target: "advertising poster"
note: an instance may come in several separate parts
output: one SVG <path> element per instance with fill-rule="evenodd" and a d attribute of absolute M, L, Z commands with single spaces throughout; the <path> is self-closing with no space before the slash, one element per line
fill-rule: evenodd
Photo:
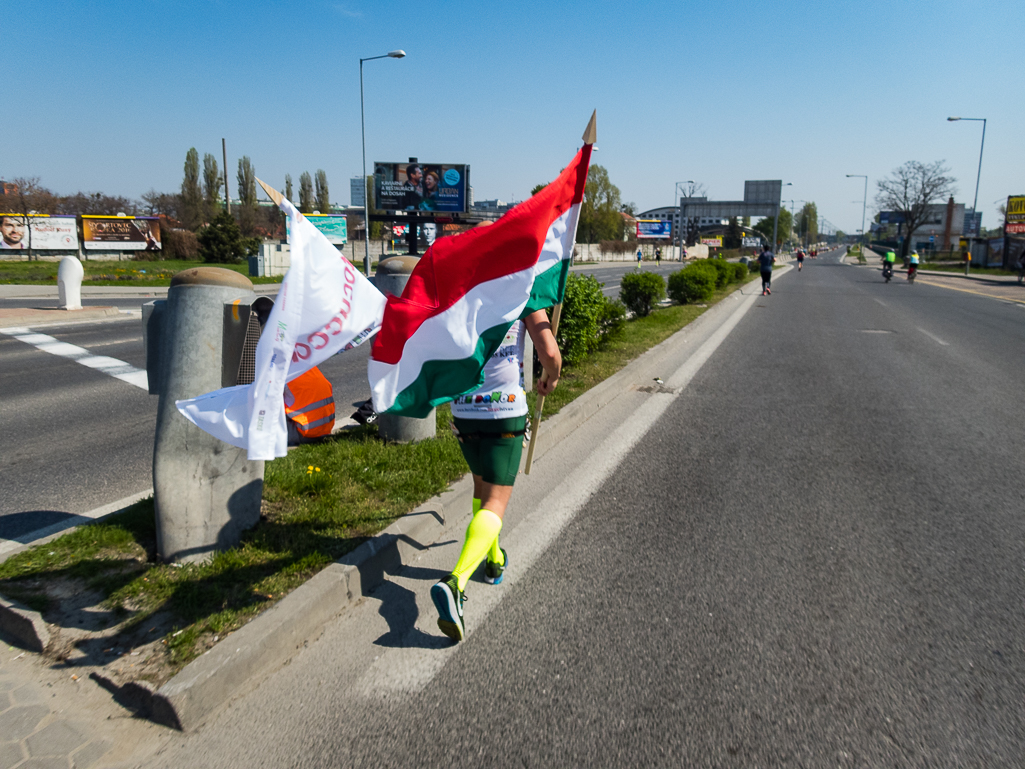
<path fill-rule="evenodd" d="M 343 245 L 347 243 L 347 222 L 345 214 L 305 214 L 306 218 L 314 225 L 316 229 L 325 235 L 329 242 L 335 245 Z"/>
<path fill-rule="evenodd" d="M 0 249 L 27 249 L 31 241 L 32 249 L 49 250 L 78 250 L 78 236 L 75 216 L 52 216 L 30 215 L 27 222 L 23 215 L 13 214 L 0 214 Z"/>
<path fill-rule="evenodd" d="M 667 239 L 671 237 L 671 232 L 672 222 L 668 220 L 652 219 L 638 219 L 636 227 L 636 237 L 639 239 Z"/>
<path fill-rule="evenodd" d="M 1025 196 L 1009 196 L 1007 200 L 1005 223 L 1005 234 L 1010 235 L 1020 235 L 1025 234 Z"/>
<path fill-rule="evenodd" d="M 467 196 L 469 167 L 464 165 L 417 163 L 374 163 L 375 206 L 378 210 L 442 212 L 464 213 L 467 209 Z"/>
<path fill-rule="evenodd" d="M 707 246 L 711 248 L 722 248 L 722 243 L 723 239 L 722 236 L 717 236 L 713 237 L 701 237 L 700 243 Z"/>
<path fill-rule="evenodd" d="M 742 248 L 759 248 L 761 245 L 761 239 L 757 237 L 742 237 Z"/>
<path fill-rule="evenodd" d="M 159 222 L 158 217 L 111 217 L 82 215 L 83 245 L 86 250 L 106 250 L 115 251 L 142 250 L 153 251 L 161 249 Z"/>

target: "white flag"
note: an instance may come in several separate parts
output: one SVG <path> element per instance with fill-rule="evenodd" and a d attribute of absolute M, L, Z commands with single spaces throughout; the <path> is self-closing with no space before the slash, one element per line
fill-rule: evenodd
<path fill-rule="evenodd" d="M 284 384 L 335 354 L 360 344 L 379 331 L 386 302 L 384 295 L 349 263 L 329 241 L 285 198 L 278 205 L 288 215 L 291 262 L 256 349 L 255 375 L 253 384 L 226 388 L 190 399 L 175 401 L 180 412 L 201 429 L 230 444 L 247 449 L 249 460 L 270 460 L 287 454 L 287 433 L 284 406 Z"/>

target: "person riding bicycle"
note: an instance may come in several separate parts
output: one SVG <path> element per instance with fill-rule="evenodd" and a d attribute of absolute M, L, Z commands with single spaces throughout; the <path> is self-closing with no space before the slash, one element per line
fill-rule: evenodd
<path fill-rule="evenodd" d="M 892 277 L 896 258 L 895 252 L 892 250 L 888 250 L 884 257 L 883 273 L 884 277 Z"/>
<path fill-rule="evenodd" d="M 920 260 L 920 258 L 916 250 L 912 250 L 909 256 L 908 278 L 909 282 L 913 280 L 917 272 Z"/>

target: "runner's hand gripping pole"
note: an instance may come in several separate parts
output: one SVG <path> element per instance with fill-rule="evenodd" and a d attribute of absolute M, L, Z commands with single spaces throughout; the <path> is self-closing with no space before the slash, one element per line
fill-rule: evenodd
<path fill-rule="evenodd" d="M 536 404 L 535 412 L 531 427 L 530 438 L 524 472 L 525 475 L 530 473 L 535 448 L 539 432 L 540 421 L 545 399 L 545 395 L 539 395 Z M 551 323 L 551 328 L 553 336 L 557 335 L 558 328 L 562 307 L 562 303 L 557 303 L 553 308 Z M 549 378 L 548 370 L 544 370 L 541 376 L 541 381 L 547 382 Z"/>

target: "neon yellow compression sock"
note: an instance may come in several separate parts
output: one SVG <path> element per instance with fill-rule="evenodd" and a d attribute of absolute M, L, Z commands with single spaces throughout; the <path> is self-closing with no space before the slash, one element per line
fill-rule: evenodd
<path fill-rule="evenodd" d="M 496 541 L 502 526 L 502 519 L 492 511 L 485 509 L 481 509 L 473 517 L 468 527 L 463 547 L 460 556 L 453 573 L 457 578 L 459 590 L 464 590 L 469 578 L 486 556 L 492 544 Z"/>
<path fill-rule="evenodd" d="M 490 548 L 487 556 L 487 560 L 492 563 L 496 563 L 504 567 L 505 558 L 499 545 L 498 537 L 496 537 Z M 476 514 L 481 508 L 481 498 L 473 497 L 473 513 Z"/>

